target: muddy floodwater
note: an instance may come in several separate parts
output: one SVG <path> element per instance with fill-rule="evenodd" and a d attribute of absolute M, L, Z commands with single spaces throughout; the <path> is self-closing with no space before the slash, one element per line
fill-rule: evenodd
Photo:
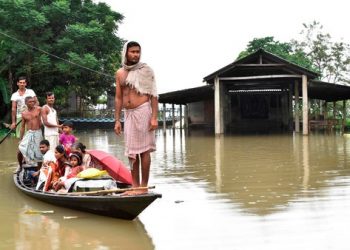
<path fill-rule="evenodd" d="M 17 138 L 8 138 L 0 146 L 0 249 L 129 249 L 160 249 L 164 250 L 207 249 L 255 249 L 279 249 L 348 249 L 350 220 L 350 136 L 333 133 L 321 133 L 304 136 L 297 134 L 271 135 L 236 135 L 216 137 L 198 130 L 187 133 L 169 129 L 165 135 L 162 130 L 157 131 L 157 151 L 152 154 L 152 164 L 149 184 L 156 187 L 154 191 L 161 193 L 163 197 L 152 204 L 135 221 L 127 221 L 100 216 L 50 205 L 26 196 L 17 190 L 12 181 L 12 173 L 16 167 L 16 159 L 15 152 L 18 145 Z M 123 139 L 115 136 L 112 130 L 76 131 L 76 136 L 89 148 L 101 149 L 112 153 L 126 163 L 126 159 L 123 152 Z M 26 214 L 27 210 L 54 210 L 53 214 Z"/>

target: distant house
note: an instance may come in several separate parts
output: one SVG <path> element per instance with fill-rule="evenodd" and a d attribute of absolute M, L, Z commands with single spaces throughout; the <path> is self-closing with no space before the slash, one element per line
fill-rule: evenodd
<path fill-rule="evenodd" d="M 261 131 L 294 131 L 299 132 L 301 125 L 303 134 L 308 134 L 309 126 L 308 110 L 309 104 L 309 99 L 319 99 L 327 102 L 350 99 L 350 87 L 341 85 L 317 81 L 318 74 L 314 72 L 290 62 L 264 50 L 260 49 L 256 52 L 234 62 L 204 77 L 205 85 L 200 87 L 160 94 L 159 103 L 186 105 L 186 118 L 190 126 L 202 126 L 211 127 L 215 130 L 215 134 L 220 134 L 232 132 Z M 303 109 L 299 111 L 299 107 L 302 100 Z"/>

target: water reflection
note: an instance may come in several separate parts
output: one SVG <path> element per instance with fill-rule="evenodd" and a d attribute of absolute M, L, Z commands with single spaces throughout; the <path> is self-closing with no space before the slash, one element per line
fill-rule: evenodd
<path fill-rule="evenodd" d="M 12 153 L 17 145 L 15 139 L 11 139 L 0 146 L 0 198 L 2 202 L 0 208 L 0 219 L 3 225 L 13 225 L 11 230 L 0 226 L 0 249 L 13 249 L 17 245 L 17 250 L 29 244 L 31 250 L 38 247 L 37 242 L 43 240 L 43 235 L 51 237 L 52 244 L 64 248 L 80 247 L 87 249 L 260 249 L 347 249 L 347 230 L 348 224 L 346 218 L 350 216 L 350 186 L 349 149 L 350 137 L 336 134 L 313 134 L 307 137 L 298 134 L 276 135 L 215 136 L 199 131 L 188 133 L 170 129 L 164 134 L 162 130 L 157 131 L 157 151 L 153 154 L 150 181 L 163 196 L 143 212 L 137 221 L 127 222 L 51 206 L 21 194 L 15 190 L 11 178 L 11 172 L 15 166 L 15 158 Z M 126 162 L 122 137 L 116 137 L 112 131 L 96 130 L 76 133 L 78 138 L 90 148 L 98 148 L 112 153 Z M 56 210 L 54 215 L 25 216 L 23 212 L 28 208 L 43 210 Z M 64 220 L 63 216 L 78 216 L 78 219 Z"/>
<path fill-rule="evenodd" d="M 74 248 L 93 249 L 155 249 L 153 241 L 145 229 L 144 224 L 138 219 L 130 222 L 91 214 L 55 206 L 36 200 L 23 194 L 15 188 L 10 177 L 14 167 L 2 167 L 0 174 L 1 191 L 0 196 L 1 203 L 0 210 L 0 218 L 1 222 L 0 231 L 0 249 L 70 249 Z M 53 210 L 54 214 L 26 214 L 28 210 L 41 211 Z M 64 219 L 67 218 L 74 217 L 71 219 Z"/>
<path fill-rule="evenodd" d="M 13 228 L 15 240 L 15 249 L 70 249 L 74 248 L 93 249 L 155 249 L 152 241 L 146 232 L 143 224 L 138 220 L 131 222 L 125 222 L 117 220 L 113 223 L 103 217 L 98 216 L 92 220 L 89 214 L 66 210 L 59 210 L 54 214 L 43 215 L 37 214 L 27 214 L 25 212 L 34 208 L 24 204 L 18 215 L 18 222 L 14 224 Z M 34 209 L 46 208 L 46 206 L 37 205 Z M 74 219 L 64 219 L 70 217 Z"/>
<path fill-rule="evenodd" d="M 222 150 L 224 137 L 222 136 L 219 136 L 215 137 L 215 166 L 216 186 L 216 190 L 217 192 L 221 192 L 222 180 L 221 176 L 222 176 L 221 170 L 222 166 L 222 159 L 221 161 L 222 155 Z"/>
<path fill-rule="evenodd" d="M 303 159 L 302 163 L 304 172 L 303 176 L 303 180 L 302 183 L 305 190 L 307 190 L 309 185 L 310 170 L 309 159 L 309 148 L 308 143 L 309 137 L 307 136 L 303 136 L 302 139 L 302 143 Z"/>
<path fill-rule="evenodd" d="M 186 137 L 184 143 L 182 137 L 168 134 L 163 139 L 158 141 L 162 146 L 162 151 L 157 154 L 157 160 L 164 167 L 161 175 L 171 176 L 204 184 L 208 192 L 214 192 L 226 195 L 233 203 L 241 205 L 245 212 L 258 214 L 262 215 L 285 209 L 289 202 L 304 195 L 312 196 L 314 191 L 327 186 L 329 178 L 345 174 L 338 168 L 345 168 L 348 157 L 346 153 L 346 143 L 343 137 L 318 135 L 311 136 L 291 135 L 247 136 L 215 136 L 199 135 Z M 338 145 L 344 145 L 340 151 Z"/>

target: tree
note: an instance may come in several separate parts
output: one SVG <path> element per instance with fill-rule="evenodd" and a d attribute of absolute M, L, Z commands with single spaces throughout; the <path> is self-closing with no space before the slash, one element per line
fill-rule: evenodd
<path fill-rule="evenodd" d="M 350 66 L 350 48 L 349 44 L 342 42 L 333 42 L 330 34 L 323 31 L 323 26 L 319 22 L 315 21 L 309 24 L 303 24 L 304 29 L 300 32 L 304 37 L 301 41 L 293 40 L 291 42 L 293 49 L 303 51 L 311 61 L 313 65 L 321 75 L 321 79 L 328 82 L 339 83 L 339 82 L 346 83 L 350 83 L 348 73 Z"/>
<path fill-rule="evenodd" d="M 26 75 L 33 88 L 43 103 L 45 91 L 57 91 L 62 99 L 57 101 L 64 106 L 69 93 L 73 91 L 84 101 L 90 103 L 96 103 L 99 96 L 113 87 L 114 83 L 113 77 L 115 70 L 119 67 L 120 59 L 119 55 L 124 41 L 117 36 L 118 25 L 123 19 L 122 15 L 111 10 L 109 6 L 104 3 L 97 4 L 90 0 L 1 0 L 0 5 L 0 46 L 1 50 L 0 57 L 0 77 L 8 80 L 11 89 L 15 89 L 15 79 L 21 75 Z"/>
<path fill-rule="evenodd" d="M 275 41 L 273 36 L 261 38 L 255 38 L 249 42 L 246 49 L 239 54 L 238 59 L 242 58 L 260 49 L 263 49 L 284 59 L 294 63 L 302 67 L 315 71 L 312 62 L 307 58 L 305 53 L 300 49 L 293 48 L 292 44 L 283 42 Z"/>

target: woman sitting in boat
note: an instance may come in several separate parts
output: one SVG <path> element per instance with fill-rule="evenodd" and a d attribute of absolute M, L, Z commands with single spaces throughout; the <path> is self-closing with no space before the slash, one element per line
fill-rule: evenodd
<path fill-rule="evenodd" d="M 57 185 L 56 186 L 55 190 L 61 192 L 66 192 L 67 189 L 68 191 L 73 184 L 74 184 L 77 179 L 76 178 L 78 174 L 79 173 L 84 170 L 81 164 L 82 164 L 82 155 L 78 152 L 74 153 L 71 153 L 69 157 L 69 159 L 71 167 L 69 174 L 65 177 L 64 176 L 59 178 L 59 181 Z"/>
<path fill-rule="evenodd" d="M 79 142 L 75 142 L 71 147 L 71 152 L 73 153 L 77 153 L 77 152 L 81 154 L 82 156 L 82 164 L 81 164 L 84 169 L 84 170 L 90 167 L 91 167 L 91 156 L 90 154 L 86 152 L 86 147 L 83 143 Z"/>
<path fill-rule="evenodd" d="M 67 177 L 71 170 L 71 166 L 69 162 L 64 148 L 63 145 L 58 145 L 55 149 L 55 153 L 56 163 L 50 164 L 50 166 L 52 170 L 51 178 L 48 178 L 49 183 L 50 183 L 49 187 L 53 188 L 56 192 L 57 191 L 62 187 L 58 184 L 62 181 L 60 180 L 67 178 Z"/>

